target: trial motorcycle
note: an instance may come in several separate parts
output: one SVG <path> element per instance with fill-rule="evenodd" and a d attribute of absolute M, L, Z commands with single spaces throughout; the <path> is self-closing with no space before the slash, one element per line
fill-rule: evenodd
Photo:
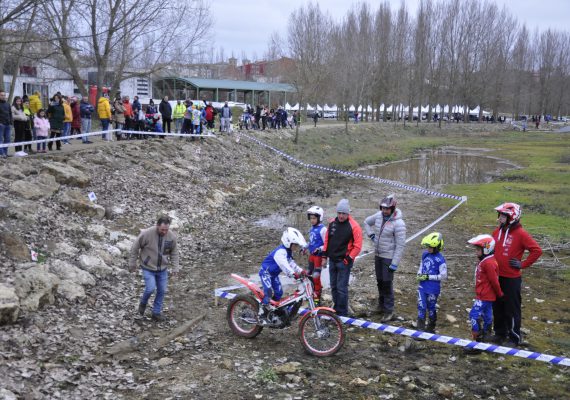
<path fill-rule="evenodd" d="M 326 307 L 316 307 L 313 298 L 313 285 L 309 277 L 303 276 L 296 280 L 298 287 L 294 293 L 278 301 L 271 300 L 269 305 L 265 306 L 267 310 L 266 321 L 260 321 L 259 312 L 264 296 L 263 289 L 258 285 L 236 274 L 230 275 L 250 290 L 251 294 L 240 294 L 233 298 L 228 305 L 226 317 L 230 328 L 236 335 L 247 338 L 253 338 L 260 334 L 264 327 L 276 329 L 285 329 L 301 314 L 298 330 L 298 335 L 301 342 L 306 351 L 315 356 L 321 357 L 330 356 L 338 352 L 343 346 L 345 339 L 345 332 L 343 324 L 334 309 Z M 300 309 L 306 299 L 308 308 Z"/>

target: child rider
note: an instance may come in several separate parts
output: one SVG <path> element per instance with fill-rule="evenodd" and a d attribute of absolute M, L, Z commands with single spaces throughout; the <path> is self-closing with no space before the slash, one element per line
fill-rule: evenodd
<path fill-rule="evenodd" d="M 307 210 L 308 218 L 312 226 L 309 232 L 309 242 L 308 246 L 310 254 L 309 257 L 308 273 L 312 278 L 314 286 L 314 299 L 315 305 L 319 306 L 322 290 L 321 277 L 321 265 L 323 258 L 322 253 L 327 229 L 323 223 L 324 217 L 324 210 L 318 206 L 313 206 Z"/>
<path fill-rule="evenodd" d="M 421 244 L 426 250 L 422 255 L 422 260 L 417 274 L 418 288 L 418 301 L 417 299 L 418 312 L 417 329 L 421 331 L 425 330 L 431 333 L 435 333 L 437 317 L 436 307 L 442 281 L 447 279 L 447 268 L 445 259 L 441 251 L 445 245 L 441 234 L 437 232 L 432 232 L 423 238 Z M 426 330 L 426 308 L 428 312 L 428 324 Z"/>
<path fill-rule="evenodd" d="M 259 274 L 264 292 L 264 297 L 259 314 L 259 319 L 262 324 L 268 324 L 266 317 L 267 313 L 267 307 L 272 299 L 278 301 L 282 298 L 283 292 L 279 276 L 283 270 L 288 276 L 297 278 L 307 275 L 305 270 L 298 266 L 293 259 L 293 253 L 306 247 L 307 243 L 302 234 L 295 228 L 289 227 L 283 233 L 281 239 L 282 244 L 270 252 L 262 262 Z"/>
<path fill-rule="evenodd" d="M 491 235 L 483 234 L 471 239 L 467 242 L 475 247 L 477 256 L 479 260 L 475 273 L 475 285 L 476 298 L 469 314 L 473 340 L 479 342 L 484 341 L 486 334 L 490 331 L 493 315 L 492 307 L 495 300 L 503 296 L 498 277 L 498 264 L 494 255 L 495 241 Z M 466 349 L 466 352 L 473 354 L 479 351 L 475 349 Z M 480 324 L 480 319 L 484 320 L 482 330 Z"/>

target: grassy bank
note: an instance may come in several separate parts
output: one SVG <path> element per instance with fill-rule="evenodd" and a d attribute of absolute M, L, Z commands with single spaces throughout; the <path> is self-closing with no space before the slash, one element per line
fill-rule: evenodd
<path fill-rule="evenodd" d="M 293 144 L 289 136 L 272 136 L 267 140 L 277 147 L 302 159 L 347 169 L 353 169 L 363 165 L 403 159 L 422 149 L 436 148 L 449 145 L 474 148 L 483 148 L 492 150 L 486 154 L 507 159 L 523 167 L 508 172 L 494 182 L 487 184 L 453 185 L 445 188 L 445 192 L 468 196 L 469 200 L 461 214 L 461 218 L 454 218 L 454 223 L 475 233 L 489 230 L 489 225 L 495 224 L 496 216 L 492 210 L 497 205 L 506 201 L 517 202 L 523 206 L 523 223 L 533 235 L 548 236 L 551 241 L 560 242 L 570 238 L 570 139 L 569 134 L 531 132 L 523 133 L 504 130 L 505 126 L 481 124 L 450 124 L 441 129 L 434 125 L 407 126 L 379 123 L 381 124 L 349 124 L 349 134 L 346 134 L 342 125 L 321 126 L 304 130 L 300 134 L 298 144 Z M 440 200 L 445 205 L 453 203 Z"/>

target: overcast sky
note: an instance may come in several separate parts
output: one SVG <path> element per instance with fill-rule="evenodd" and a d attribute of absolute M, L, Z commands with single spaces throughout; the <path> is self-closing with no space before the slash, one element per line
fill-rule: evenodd
<path fill-rule="evenodd" d="M 291 12 L 306 4 L 307 0 L 238 1 L 234 0 L 211 0 L 210 9 L 214 23 L 212 33 L 216 51 L 223 46 L 226 58 L 233 53 L 240 61 L 243 50 L 250 59 L 256 58 L 261 59 L 266 51 L 268 40 L 273 32 L 277 31 L 282 37 L 286 37 L 288 18 Z M 542 31 L 550 28 L 561 30 L 569 30 L 570 10 L 570 0 L 495 0 L 500 7 L 504 5 L 520 22 L 525 22 L 532 33 L 536 27 Z M 317 0 L 322 9 L 328 11 L 335 20 L 341 20 L 348 10 L 356 2 L 349 0 Z M 404 0 L 410 12 L 415 13 L 419 0 Z M 389 0 L 394 10 L 400 7 L 401 0 Z M 377 7 L 378 1 L 368 1 L 374 11 Z"/>

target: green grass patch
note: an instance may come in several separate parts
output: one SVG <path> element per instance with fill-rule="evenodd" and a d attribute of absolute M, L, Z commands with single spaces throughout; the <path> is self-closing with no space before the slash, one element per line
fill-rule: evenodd
<path fill-rule="evenodd" d="M 354 169 L 361 166 L 404 159 L 421 150 L 451 146 L 490 149 L 486 154 L 506 159 L 523 168 L 509 171 L 492 183 L 486 184 L 452 185 L 445 188 L 445 192 L 468 196 L 469 200 L 462 212 L 462 217 L 453 219 L 454 223 L 470 231 L 476 232 L 489 231 L 489 225 L 494 225 L 496 221 L 493 209 L 502 202 L 509 201 L 521 204 L 523 211 L 523 225 L 534 235 L 544 235 L 557 242 L 570 238 L 570 165 L 568 161 L 570 152 L 570 142 L 568 134 L 529 132 L 525 133 L 501 130 L 505 127 L 479 124 L 449 124 L 440 129 L 435 124 L 407 125 L 388 123 L 349 125 L 348 135 L 343 125 L 327 125 L 300 131 L 298 144 L 294 144 L 290 138 L 274 137 L 268 140 L 276 147 L 303 160 L 345 169 Z M 442 199 L 440 203 L 445 206 L 451 206 L 455 202 Z"/>

